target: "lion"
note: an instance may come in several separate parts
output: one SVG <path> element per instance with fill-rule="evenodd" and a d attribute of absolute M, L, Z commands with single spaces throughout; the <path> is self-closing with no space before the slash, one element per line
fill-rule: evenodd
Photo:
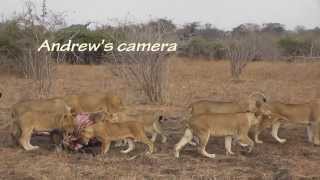
<path fill-rule="evenodd" d="M 111 93 L 96 93 L 92 94 L 89 94 L 71 95 L 60 98 L 65 101 L 66 104 L 74 109 L 76 113 L 83 112 L 92 112 L 99 111 L 103 110 L 107 112 L 114 113 L 124 110 L 124 107 L 122 99 L 118 96 L 115 95 Z"/>
<path fill-rule="evenodd" d="M 115 116 L 114 114 L 103 111 L 98 111 L 96 112 L 88 112 L 77 114 L 73 112 L 72 111 L 75 124 L 75 126 L 74 131 L 68 132 L 64 131 L 60 129 L 54 129 L 54 130 L 50 132 L 50 137 L 55 146 L 57 151 L 60 151 L 64 149 L 73 151 L 74 150 L 76 151 L 82 148 L 83 146 L 79 141 L 79 133 L 82 129 L 91 124 L 93 124 L 99 121 L 105 121 L 105 119 L 107 119 L 111 121 L 117 121 L 118 116 Z"/>
<path fill-rule="evenodd" d="M 308 141 L 316 145 L 320 145 L 319 135 L 320 117 L 320 99 L 319 99 L 312 102 L 303 104 L 287 104 L 280 102 L 275 101 L 273 102 L 268 102 L 267 105 L 269 109 L 272 113 L 275 113 L 280 115 L 285 117 L 281 119 L 286 119 L 290 123 L 294 123 L 303 124 L 307 125 L 307 131 Z M 278 135 L 278 131 L 282 121 L 277 120 L 272 122 L 272 136 L 276 138 L 278 142 L 282 143 L 286 142 L 286 139 L 279 138 Z"/>
<path fill-rule="evenodd" d="M 289 120 L 285 117 L 278 114 L 274 113 L 271 112 L 270 117 L 272 118 L 267 118 L 265 117 L 261 119 L 260 123 L 259 123 L 254 126 L 253 126 L 254 140 L 256 143 L 261 144 L 263 143 L 263 141 L 259 139 L 259 136 L 262 131 L 268 128 L 272 127 L 272 124 L 275 124 L 279 122 L 287 121 Z M 283 143 L 279 138 L 272 133 L 273 138 L 278 141 L 278 142 Z"/>
<path fill-rule="evenodd" d="M 186 144 L 191 142 L 194 137 L 198 140 L 200 147 L 199 152 L 206 157 L 211 158 L 215 158 L 215 154 L 211 154 L 206 151 L 206 146 L 211 135 L 212 136 L 218 137 L 220 136 L 225 137 L 225 141 L 226 155 L 231 155 L 235 154 L 231 150 L 232 139 L 236 138 L 241 146 L 249 146 L 249 152 L 251 152 L 254 146 L 254 142 L 249 138 L 248 133 L 251 127 L 252 126 L 258 124 L 263 116 L 268 116 L 268 115 L 249 112 L 243 113 L 226 113 L 222 114 L 206 113 L 192 116 L 189 120 L 184 134 L 180 141 L 175 145 L 175 157 L 179 159 L 180 151 Z"/>
<path fill-rule="evenodd" d="M 69 133 L 73 132 L 75 127 L 74 116 L 72 112 L 71 108 L 66 107 L 66 110 L 62 112 L 56 112 L 34 111 L 27 111 L 20 115 L 14 120 L 12 128 L 12 135 L 24 149 L 28 151 L 33 150 L 40 148 L 38 146 L 34 146 L 30 144 L 30 140 L 33 133 L 51 132 L 56 129 L 60 129 L 64 131 Z"/>
<path fill-rule="evenodd" d="M 218 114 L 223 113 L 223 114 L 228 113 L 242 113 L 248 111 L 260 113 L 263 111 L 267 114 L 270 113 L 266 107 L 265 105 L 267 101 L 267 99 L 264 94 L 258 92 L 254 92 L 249 95 L 248 100 L 248 106 L 246 107 L 241 106 L 239 103 L 235 102 L 224 102 L 205 100 L 198 101 L 193 103 L 189 105 L 189 110 L 191 110 L 191 114 L 192 116 L 207 113 L 214 113 Z M 195 146 L 195 142 L 191 141 L 190 144 Z"/>
<path fill-rule="evenodd" d="M 167 139 L 167 136 L 166 136 L 162 127 L 164 122 L 167 121 L 167 118 L 157 112 L 145 112 L 143 113 L 126 115 L 125 117 L 126 121 L 132 121 L 139 120 L 139 122 L 143 123 L 145 132 L 148 134 L 152 135 L 151 140 L 153 142 L 155 142 L 158 135 L 160 135 L 162 139 L 161 140 L 162 143 L 166 143 Z"/>
<path fill-rule="evenodd" d="M 109 151 L 110 145 L 112 141 L 124 140 L 128 140 L 129 146 L 130 147 L 126 150 L 120 152 L 124 153 L 128 153 L 132 150 L 133 142 L 132 140 L 141 142 L 148 145 L 149 150 L 146 154 L 152 154 L 154 150 L 154 146 L 152 141 L 147 137 L 144 128 L 144 124 L 138 121 L 115 122 L 111 122 L 108 120 L 103 121 L 98 121 L 94 124 L 84 128 L 80 132 L 80 138 L 83 144 L 87 145 L 91 139 L 95 138 L 102 143 L 101 148 L 101 153 L 105 154 Z"/>
<path fill-rule="evenodd" d="M 143 112 L 145 113 L 133 114 L 122 114 L 121 119 L 123 121 L 137 121 L 141 122 L 144 126 L 144 131 L 145 131 L 147 135 L 151 135 L 151 141 L 154 143 L 156 140 L 158 135 L 160 135 L 162 139 L 161 140 L 162 144 L 167 142 L 167 137 L 163 129 L 163 123 L 168 120 L 165 116 L 158 112 Z M 128 149 L 124 151 L 127 153 L 132 151 L 133 150 L 135 145 L 134 145 L 133 141 L 130 141 L 130 139 L 123 139 L 125 140 L 117 141 L 115 145 L 117 147 L 124 146 L 128 144 Z"/>
<path fill-rule="evenodd" d="M 267 102 L 267 100 L 265 96 L 261 93 L 253 92 L 255 93 L 250 94 L 248 98 L 248 102 L 249 106 L 245 108 L 240 105 L 239 103 L 233 102 L 224 102 L 205 100 L 201 100 L 193 103 L 189 105 L 188 109 L 191 110 L 191 115 L 196 115 L 204 113 L 233 113 L 244 112 L 248 110 L 252 111 L 256 111 L 256 109 L 261 107 L 262 104 Z"/>
<path fill-rule="evenodd" d="M 54 98 L 50 98 L 52 99 L 31 100 L 19 102 L 15 104 L 11 107 L 11 115 L 12 119 L 18 118 L 20 116 L 26 112 L 33 111 L 43 112 L 52 113 L 63 113 L 67 111 L 69 107 L 63 100 Z"/>
<path fill-rule="evenodd" d="M 191 109 L 191 114 L 193 115 L 197 115 L 207 113 L 232 113 L 243 112 L 244 110 L 238 103 L 232 102 L 222 102 L 205 100 L 201 100 L 193 103 L 189 106 L 189 109 Z"/>

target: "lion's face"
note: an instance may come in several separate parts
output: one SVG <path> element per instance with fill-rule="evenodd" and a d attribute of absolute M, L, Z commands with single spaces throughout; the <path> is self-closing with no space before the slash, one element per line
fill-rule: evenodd
<path fill-rule="evenodd" d="M 269 117 L 270 119 L 272 114 L 271 109 L 267 103 L 263 103 L 258 107 L 253 109 L 253 113 L 254 111 L 256 115 L 259 116 L 263 115 L 264 116 L 268 116 L 268 119 Z"/>
<path fill-rule="evenodd" d="M 82 143 L 86 145 L 89 143 L 90 139 L 94 138 L 94 134 L 93 129 L 92 127 L 87 127 L 80 131 L 80 138 Z"/>
<path fill-rule="evenodd" d="M 123 103 L 121 98 L 117 96 L 113 96 L 110 101 L 110 105 L 109 109 L 108 109 L 110 113 L 114 113 L 124 111 L 125 109 L 125 107 Z"/>
<path fill-rule="evenodd" d="M 76 116 L 75 118 L 76 115 L 70 112 L 69 112 L 65 114 L 64 113 L 62 123 L 62 127 L 65 131 L 66 133 L 70 133 L 74 132 L 74 131 L 76 127 L 76 119 L 75 121 Z"/>

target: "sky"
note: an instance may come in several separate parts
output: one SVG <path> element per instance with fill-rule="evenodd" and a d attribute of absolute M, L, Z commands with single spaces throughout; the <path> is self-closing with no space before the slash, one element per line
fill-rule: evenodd
<path fill-rule="evenodd" d="M 293 29 L 298 25 L 302 25 L 308 28 L 320 27 L 320 0 L 112 0 L 46 0 L 48 8 L 54 12 L 64 13 L 68 24 L 77 24 L 89 22 L 95 22 L 98 24 L 109 24 L 118 20 L 122 21 L 127 20 L 137 22 L 144 22 L 153 18 L 166 18 L 171 20 L 175 23 L 179 25 L 196 21 L 203 23 L 210 23 L 218 28 L 229 30 L 238 25 L 244 23 L 255 23 L 259 24 L 271 22 L 276 22 L 284 24 L 287 29 Z M 18 13 L 23 11 L 24 0 L 0 0 L 0 15 L 6 18 L 10 17 L 14 12 Z M 40 6 L 42 0 L 33 0 L 36 5 Z"/>

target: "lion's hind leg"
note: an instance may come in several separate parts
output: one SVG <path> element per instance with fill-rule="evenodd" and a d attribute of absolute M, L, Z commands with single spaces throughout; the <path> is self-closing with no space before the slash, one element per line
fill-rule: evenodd
<path fill-rule="evenodd" d="M 215 154 L 211 154 L 206 151 L 206 146 L 209 140 L 210 136 L 210 132 L 208 131 L 204 132 L 199 133 L 198 138 L 199 136 L 200 144 L 200 150 L 199 148 L 200 153 L 206 157 L 211 158 L 215 158 L 216 156 Z"/>
<path fill-rule="evenodd" d="M 226 136 L 225 139 L 225 144 L 226 154 L 227 156 L 232 155 L 234 155 L 234 151 L 233 153 L 231 149 L 232 145 L 232 136 Z"/>
<path fill-rule="evenodd" d="M 176 143 L 174 150 L 175 150 L 174 154 L 175 152 L 175 157 L 178 158 L 179 158 L 180 154 L 180 151 L 184 146 L 192 141 L 193 137 L 192 131 L 188 128 L 189 129 L 186 129 L 184 134 L 183 136 L 177 144 Z"/>
<path fill-rule="evenodd" d="M 271 133 L 274 138 L 280 143 L 285 143 L 286 141 L 286 139 L 279 138 L 278 134 L 279 128 L 281 124 L 280 122 L 275 122 L 272 126 L 272 131 Z"/>
<path fill-rule="evenodd" d="M 136 140 L 141 142 L 147 145 L 148 147 L 148 152 L 145 154 L 149 155 L 153 153 L 154 151 L 154 145 L 152 141 L 147 137 L 144 131 L 139 132 L 137 135 L 135 135 Z"/>
<path fill-rule="evenodd" d="M 259 135 L 260 135 L 263 129 L 261 127 L 257 126 L 258 127 L 255 127 L 253 131 L 254 131 L 254 141 L 259 144 L 262 144 L 263 142 L 263 141 L 259 139 Z"/>
<path fill-rule="evenodd" d="M 135 145 L 133 141 L 134 140 L 128 139 L 126 139 L 128 146 L 129 147 L 125 150 L 121 150 L 120 152 L 126 154 L 132 151 L 133 149 L 134 151 Z"/>
<path fill-rule="evenodd" d="M 20 144 L 25 150 L 29 151 L 30 150 L 34 150 L 40 148 L 37 146 L 32 146 L 30 143 L 32 133 L 33 129 L 31 128 L 25 128 L 23 129 L 22 127 L 21 131 L 22 129 L 21 137 L 20 135 L 19 142 Z"/>
<path fill-rule="evenodd" d="M 249 147 L 248 152 L 251 152 L 254 146 L 254 142 L 247 136 L 249 135 L 244 135 L 240 136 L 240 139 L 239 144 L 244 147 Z"/>

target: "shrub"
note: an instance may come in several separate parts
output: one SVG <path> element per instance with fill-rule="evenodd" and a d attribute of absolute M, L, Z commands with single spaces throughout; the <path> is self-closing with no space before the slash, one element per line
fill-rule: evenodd
<path fill-rule="evenodd" d="M 203 57 L 209 59 L 220 59 L 224 58 L 225 54 L 225 50 L 223 45 L 221 43 L 214 41 L 207 40 L 201 37 L 193 37 L 187 45 L 181 47 L 180 51 L 180 55 L 188 57 L 193 57 L 191 58 L 198 57 Z"/>
<path fill-rule="evenodd" d="M 303 56 L 308 55 L 310 47 L 310 42 L 303 39 L 300 39 L 292 37 L 283 37 L 285 38 L 281 38 L 278 42 L 278 44 L 282 51 L 284 56 Z"/>

